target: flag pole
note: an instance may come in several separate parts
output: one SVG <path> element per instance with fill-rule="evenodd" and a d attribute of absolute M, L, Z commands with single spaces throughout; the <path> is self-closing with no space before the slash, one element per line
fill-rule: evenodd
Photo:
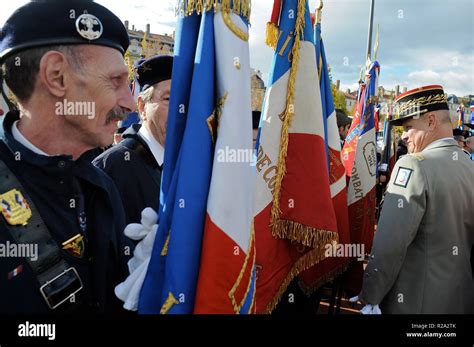
<path fill-rule="evenodd" d="M 373 27 L 374 10 L 374 6 L 375 0 L 371 0 L 370 10 L 369 23 L 368 35 L 367 50 L 366 60 L 370 60 L 371 56 L 372 37 Z"/>
<path fill-rule="evenodd" d="M 316 9 L 316 22 L 315 24 L 321 23 L 321 18 L 323 6 L 323 0 L 321 0 L 319 1 L 319 5 Z"/>

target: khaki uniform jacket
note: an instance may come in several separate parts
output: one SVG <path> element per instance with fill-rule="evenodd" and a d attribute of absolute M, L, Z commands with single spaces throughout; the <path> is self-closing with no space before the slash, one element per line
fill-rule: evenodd
<path fill-rule="evenodd" d="M 418 154 L 406 155 L 397 162 L 390 180 L 384 202 L 368 265 L 364 274 L 361 298 L 371 304 L 380 304 L 382 313 L 405 314 L 451 314 L 474 313 L 474 285 L 472 267 L 470 260 L 474 239 L 474 164 L 452 139 L 443 139 L 432 143 Z"/>

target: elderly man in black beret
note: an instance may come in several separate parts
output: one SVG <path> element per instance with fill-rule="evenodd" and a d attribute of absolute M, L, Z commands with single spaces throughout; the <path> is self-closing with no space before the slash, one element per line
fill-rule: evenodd
<path fill-rule="evenodd" d="M 20 111 L 12 110 L 4 117 L 4 136 L 0 140 L 0 244 L 13 249 L 22 250 L 28 254 L 4 256 L 0 264 L 0 312 L 21 313 L 61 312 L 76 313 L 112 312 L 121 308 L 113 293 L 114 286 L 128 275 L 126 264 L 131 245 L 124 237 L 124 215 L 118 192 L 112 180 L 91 164 L 96 148 L 111 145 L 117 121 L 134 108 L 132 96 L 128 87 L 128 70 L 122 57 L 129 44 L 127 31 L 119 19 L 105 7 L 88 0 L 38 0 L 29 2 L 15 11 L 6 21 L 0 35 L 0 61 L 5 82 L 18 101 Z"/>
<path fill-rule="evenodd" d="M 159 206 L 159 199 L 162 167 L 164 158 L 164 151 L 170 94 L 171 78 L 173 60 L 172 56 L 154 56 L 140 63 L 136 68 L 137 79 L 142 90 L 138 98 L 138 110 L 141 120 L 141 124 L 134 124 L 124 132 L 122 142 L 103 153 L 94 160 L 94 164 L 104 170 L 114 181 L 120 193 L 125 210 L 127 223 L 139 223 L 141 219 L 141 213 L 146 207 L 150 207 L 157 211 Z"/>

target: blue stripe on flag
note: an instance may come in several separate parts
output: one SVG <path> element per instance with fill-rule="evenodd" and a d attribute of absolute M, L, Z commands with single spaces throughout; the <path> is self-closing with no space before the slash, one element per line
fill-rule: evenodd
<path fill-rule="evenodd" d="M 202 14 L 200 25 L 196 25 L 196 21 L 186 22 L 192 16 L 181 19 L 183 26 L 177 41 L 182 38 L 182 65 L 189 64 L 190 59 L 194 57 L 194 68 L 192 72 L 192 84 L 190 78 L 190 68 L 186 72 L 182 84 L 189 84 L 182 87 L 190 89 L 189 99 L 186 99 L 186 90 L 176 96 L 172 95 L 169 125 L 167 131 L 166 154 L 168 151 L 168 143 L 174 143 L 174 152 L 165 157 L 164 169 L 168 173 L 163 179 L 164 185 L 162 195 L 164 202 L 159 227 L 147 275 L 141 292 L 139 313 L 159 313 L 170 293 L 180 302 L 172 306 L 168 313 L 192 313 L 198 274 L 201 246 L 212 165 L 213 147 L 207 120 L 214 110 L 215 100 L 214 12 L 209 11 Z M 189 105 L 187 119 L 182 120 L 179 109 Z M 161 256 L 163 246 L 169 234 L 169 242 L 166 257 Z M 199 35 L 196 49 L 192 50 L 193 36 L 199 29 Z M 180 80 L 174 74 L 182 71 L 173 67 L 173 84 Z M 189 22 L 190 34 L 185 28 Z M 192 46 L 184 46 L 186 42 L 190 42 Z"/>

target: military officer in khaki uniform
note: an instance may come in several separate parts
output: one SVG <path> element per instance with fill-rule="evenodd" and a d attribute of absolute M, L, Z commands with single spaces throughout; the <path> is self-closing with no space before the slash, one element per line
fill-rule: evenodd
<path fill-rule="evenodd" d="M 368 265 L 364 274 L 362 291 L 359 296 L 361 302 L 380 306 L 382 313 L 397 314 L 453 314 L 474 313 L 474 285 L 470 258 L 474 240 L 474 190 L 472 185 L 474 181 L 474 165 L 452 139 L 452 130 L 446 98 L 441 86 L 427 86 L 403 93 L 397 98 L 398 112 L 392 123 L 403 127 L 403 139 L 407 144 L 409 154 L 398 160 L 388 187 Z"/>

